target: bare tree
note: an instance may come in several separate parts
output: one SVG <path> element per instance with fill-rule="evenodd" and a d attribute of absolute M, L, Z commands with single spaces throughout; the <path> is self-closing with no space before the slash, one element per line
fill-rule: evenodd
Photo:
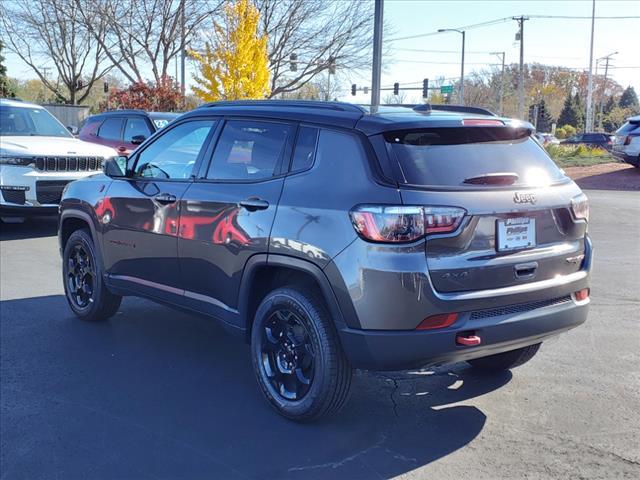
<path fill-rule="evenodd" d="M 406 91 L 399 91 L 398 95 L 396 95 L 389 93 L 383 98 L 383 103 L 389 105 L 402 105 L 407 103 L 407 95 Z"/>
<path fill-rule="evenodd" d="M 150 70 L 156 83 L 169 75 L 170 64 L 193 39 L 197 39 L 198 30 L 211 20 L 221 5 L 222 0 L 75 0 L 81 17 L 94 35 L 97 43 L 104 49 L 113 65 L 130 83 L 145 81 L 145 73 Z M 108 25 L 105 36 L 100 35 L 100 23 L 104 22 Z"/>
<path fill-rule="evenodd" d="M 331 0 L 253 0 L 260 12 L 263 31 L 268 35 L 269 66 L 271 73 L 271 96 L 293 92 L 299 89 L 323 72 L 331 70 L 354 70 L 370 67 L 370 56 L 372 41 L 372 13 L 371 2 Z M 291 68 L 291 54 L 296 56 L 294 72 Z"/>
<path fill-rule="evenodd" d="M 2 2 L 0 9 L 2 36 L 6 38 L 7 48 L 19 57 L 34 70 L 47 89 L 54 93 L 58 99 L 71 104 L 81 103 L 88 95 L 94 83 L 104 76 L 113 66 L 105 64 L 106 54 L 101 42 L 93 42 L 94 38 L 105 38 L 105 23 L 98 19 L 91 34 L 79 17 L 75 0 L 15 0 L 11 2 Z M 52 67 L 58 72 L 54 79 L 45 73 Z"/>

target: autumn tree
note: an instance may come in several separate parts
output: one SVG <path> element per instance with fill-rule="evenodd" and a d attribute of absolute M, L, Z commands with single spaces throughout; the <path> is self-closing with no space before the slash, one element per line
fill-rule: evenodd
<path fill-rule="evenodd" d="M 221 21 L 214 24 L 214 35 L 211 43 L 206 43 L 204 52 L 191 51 L 189 55 L 198 62 L 198 73 L 193 77 L 197 85 L 191 88 L 197 96 L 206 101 L 249 99 L 258 99 L 267 97 L 270 93 L 266 35 L 260 35 L 258 28 L 260 14 L 253 4 L 246 0 L 240 0 L 232 4 L 225 5 Z"/>
<path fill-rule="evenodd" d="M 139 109 L 149 111 L 178 111 L 182 100 L 182 96 L 179 84 L 169 77 L 164 77 L 158 82 L 135 82 L 125 89 L 113 89 L 110 93 L 105 103 L 100 106 L 104 109 Z"/>

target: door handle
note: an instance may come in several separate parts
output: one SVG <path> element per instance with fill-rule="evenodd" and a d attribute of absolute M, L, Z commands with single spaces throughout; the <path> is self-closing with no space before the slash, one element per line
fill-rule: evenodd
<path fill-rule="evenodd" d="M 256 197 L 250 197 L 250 198 L 240 201 L 238 205 L 249 211 L 266 210 L 269 206 L 269 202 Z"/>
<path fill-rule="evenodd" d="M 171 204 L 176 202 L 178 198 L 174 195 L 166 193 L 162 193 L 154 197 L 157 202 L 163 204 Z"/>

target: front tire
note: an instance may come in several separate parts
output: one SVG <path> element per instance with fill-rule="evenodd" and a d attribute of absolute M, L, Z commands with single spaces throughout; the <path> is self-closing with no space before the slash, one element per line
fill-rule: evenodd
<path fill-rule="evenodd" d="M 83 320 L 90 321 L 99 321 L 108 319 L 116 313 L 120 305 L 122 297 L 112 294 L 105 286 L 101 267 L 97 259 L 95 248 L 91 235 L 87 230 L 81 229 L 73 232 L 66 243 L 63 255 L 63 281 L 65 293 L 69 306 L 76 315 Z"/>
<path fill-rule="evenodd" d="M 541 344 L 540 343 L 518 349 L 485 357 L 469 360 L 467 362 L 474 367 L 479 369 L 491 371 L 502 371 L 511 369 L 522 365 L 532 359 L 539 349 Z"/>
<path fill-rule="evenodd" d="M 323 303 L 309 290 L 290 286 L 273 290 L 263 300 L 257 309 L 251 335 L 251 345 L 252 361 L 257 381 L 264 396 L 276 411 L 287 418 L 296 421 L 313 421 L 325 415 L 338 413 L 348 398 L 352 376 L 352 368 L 342 350 L 332 320 Z"/>

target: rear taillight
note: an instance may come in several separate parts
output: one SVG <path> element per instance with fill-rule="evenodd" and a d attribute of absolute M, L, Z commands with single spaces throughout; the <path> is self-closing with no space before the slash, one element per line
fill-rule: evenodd
<path fill-rule="evenodd" d="M 583 192 L 581 194 L 575 197 L 571 201 L 571 205 L 574 216 L 578 219 L 583 219 L 587 221 L 589 220 L 589 204 L 587 196 Z"/>
<path fill-rule="evenodd" d="M 391 243 L 411 242 L 430 234 L 441 234 L 453 232 L 457 229 L 466 213 L 464 209 L 453 207 L 394 206 L 384 206 L 360 205 L 351 210 L 350 215 L 354 227 L 360 236 L 369 241 Z"/>

